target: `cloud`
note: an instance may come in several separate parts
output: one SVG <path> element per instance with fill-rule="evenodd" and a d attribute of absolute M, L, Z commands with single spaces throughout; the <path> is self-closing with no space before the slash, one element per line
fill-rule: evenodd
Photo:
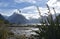
<path fill-rule="evenodd" d="M 3 8 L 7 9 L 14 8 L 12 9 L 16 8 L 14 9 L 19 8 L 24 8 L 25 7 L 34 5 L 37 6 L 45 7 L 46 1 L 48 0 L 3 0 L 5 1 L 1 0 L 0 5 L 1 10 Z"/>
<path fill-rule="evenodd" d="M 60 7 L 60 0 L 50 0 L 46 3 L 51 7 Z"/>
<path fill-rule="evenodd" d="M 46 3 L 48 4 L 50 8 L 53 7 L 54 7 L 56 12 L 59 13 L 60 13 L 60 0 L 50 0 Z"/>
<path fill-rule="evenodd" d="M 21 10 L 21 13 L 25 13 L 25 14 L 39 14 L 36 6 L 30 6 L 20 9 Z M 17 9 L 0 9 L 0 12 L 7 14 L 10 13 L 10 14 L 14 12 L 16 12 L 19 13 L 19 11 Z M 48 11 L 47 8 L 39 7 L 40 10 L 41 12 L 41 14 L 47 13 Z M 10 12 L 11 12 L 11 13 Z"/>
<path fill-rule="evenodd" d="M 28 6 L 30 7 L 26 7 L 22 9 L 21 9 L 23 13 L 36 13 L 35 9 L 36 11 L 36 7 L 34 6 Z"/>
<path fill-rule="evenodd" d="M 56 4 L 57 0 L 49 0 L 47 3 L 48 5 L 52 7 L 55 6 L 56 6 Z"/>
<path fill-rule="evenodd" d="M 19 14 L 21 14 L 25 16 L 27 19 L 32 18 L 39 18 L 40 17 L 37 9 L 36 6 L 28 6 L 30 7 L 26 7 L 19 10 L 21 10 L 21 13 L 18 13 L 18 10 L 16 9 L 9 9 L 5 10 L 7 9 L 2 9 L 0 10 L 1 14 L 9 16 L 13 14 L 15 12 Z M 47 13 L 47 8 L 45 8 L 39 7 L 40 10 L 42 15 L 44 15 L 44 13 Z"/>
<path fill-rule="evenodd" d="M 0 7 L 7 7 L 9 4 L 8 3 L 0 2 Z"/>
<path fill-rule="evenodd" d="M 46 3 L 48 0 L 15 0 L 13 1 L 17 4 L 24 3 L 29 3 L 36 6 L 45 7 Z"/>
<path fill-rule="evenodd" d="M 40 0 L 13 0 L 17 3 L 26 2 L 33 3 L 34 4 L 38 2 L 36 1 L 42 1 Z"/>
<path fill-rule="evenodd" d="M 34 0 L 15 0 L 15 2 L 19 3 L 24 2 L 35 3 L 37 2 Z"/>
<path fill-rule="evenodd" d="M 14 9 L 0 9 L 0 14 L 4 15 L 9 16 L 13 14 L 13 10 L 16 10 Z"/>
<path fill-rule="evenodd" d="M 33 14 L 38 13 L 37 7 L 35 6 L 28 6 L 30 7 L 26 7 L 22 9 L 21 8 L 22 13 L 32 13 Z M 47 8 L 39 7 L 39 8 L 41 12 L 41 14 L 46 13 L 48 12 Z"/>
<path fill-rule="evenodd" d="M 60 1 L 60 0 L 56 0 L 59 1 Z"/>

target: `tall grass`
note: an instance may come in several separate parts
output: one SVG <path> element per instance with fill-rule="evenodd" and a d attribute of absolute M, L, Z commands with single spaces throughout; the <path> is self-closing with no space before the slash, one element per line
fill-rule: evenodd
<path fill-rule="evenodd" d="M 56 19 L 55 17 L 55 20 L 53 20 L 53 17 L 50 11 L 50 9 L 48 5 L 47 6 L 48 10 L 49 10 L 48 14 L 49 14 L 47 18 L 47 20 L 50 25 L 46 24 L 45 26 L 44 24 L 40 26 L 36 26 L 39 28 L 39 31 L 33 31 L 38 34 L 39 38 L 40 39 L 44 38 L 45 39 L 60 39 L 60 31 L 59 20 L 59 16 L 56 16 L 56 13 L 54 8 L 53 8 L 55 15 Z M 40 16 L 41 16 L 41 15 L 40 14 Z M 43 21 L 42 22 L 43 24 Z"/>
<path fill-rule="evenodd" d="M 0 39 L 7 39 L 10 35 L 14 35 L 14 33 L 10 32 L 7 26 L 9 25 L 0 24 Z"/>

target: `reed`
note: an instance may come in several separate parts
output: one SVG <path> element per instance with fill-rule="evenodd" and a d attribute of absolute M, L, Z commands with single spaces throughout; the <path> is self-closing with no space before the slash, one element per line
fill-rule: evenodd
<path fill-rule="evenodd" d="M 60 26 L 59 26 L 59 18 L 60 18 L 60 16 L 56 16 L 56 12 L 55 9 L 53 8 L 53 11 L 54 11 L 55 15 L 56 18 L 55 18 L 56 20 L 54 22 L 53 17 L 50 11 L 50 9 L 49 6 L 47 5 L 47 8 L 48 8 L 49 12 L 48 13 L 49 14 L 47 18 L 47 20 L 50 25 L 47 24 L 46 25 L 42 25 L 42 26 L 37 26 L 40 29 L 38 31 L 34 31 L 35 33 L 38 34 L 39 37 L 39 39 L 43 39 L 44 38 L 44 39 L 60 39 L 59 35 L 60 36 Z M 39 11 L 39 10 L 38 10 Z M 41 16 L 41 15 L 40 16 Z M 42 21 L 43 22 L 43 21 Z M 43 24 L 43 23 L 42 24 Z"/>

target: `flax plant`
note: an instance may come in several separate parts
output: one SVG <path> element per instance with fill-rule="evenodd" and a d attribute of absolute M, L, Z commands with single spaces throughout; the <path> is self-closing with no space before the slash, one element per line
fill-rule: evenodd
<path fill-rule="evenodd" d="M 54 8 L 52 8 L 55 14 L 55 19 L 57 20 L 53 20 L 53 17 L 50 11 L 50 9 L 48 5 L 46 5 L 49 11 L 48 14 L 49 14 L 47 18 L 48 24 L 45 23 L 45 26 L 43 21 L 42 20 L 42 25 L 40 25 L 36 26 L 40 29 L 37 31 L 33 31 L 38 34 L 39 38 L 40 39 L 44 39 L 42 38 L 47 39 L 60 39 L 60 30 L 59 19 L 60 17 L 58 16 L 56 16 L 56 12 Z M 39 8 L 37 8 L 39 12 L 40 13 Z M 40 15 L 40 16 L 41 16 L 42 15 Z"/>

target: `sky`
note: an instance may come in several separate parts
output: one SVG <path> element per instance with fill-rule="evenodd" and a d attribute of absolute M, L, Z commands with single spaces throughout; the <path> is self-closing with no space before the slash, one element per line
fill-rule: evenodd
<path fill-rule="evenodd" d="M 20 12 L 26 16 L 29 16 L 29 14 L 32 18 L 31 14 L 36 14 L 32 16 L 34 17 L 36 15 L 37 17 L 38 13 L 36 6 L 38 6 L 43 16 L 43 14 L 46 15 L 43 13 L 47 13 L 48 11 L 46 5 L 47 3 L 51 9 L 51 12 L 54 13 L 52 9 L 53 6 L 58 14 L 59 12 L 60 14 L 60 0 L 0 0 L 0 12 L 1 14 L 9 16 L 13 14 L 13 12 L 18 12 L 17 8 L 18 9 L 22 11 Z M 25 15 L 26 14 L 28 15 Z"/>

